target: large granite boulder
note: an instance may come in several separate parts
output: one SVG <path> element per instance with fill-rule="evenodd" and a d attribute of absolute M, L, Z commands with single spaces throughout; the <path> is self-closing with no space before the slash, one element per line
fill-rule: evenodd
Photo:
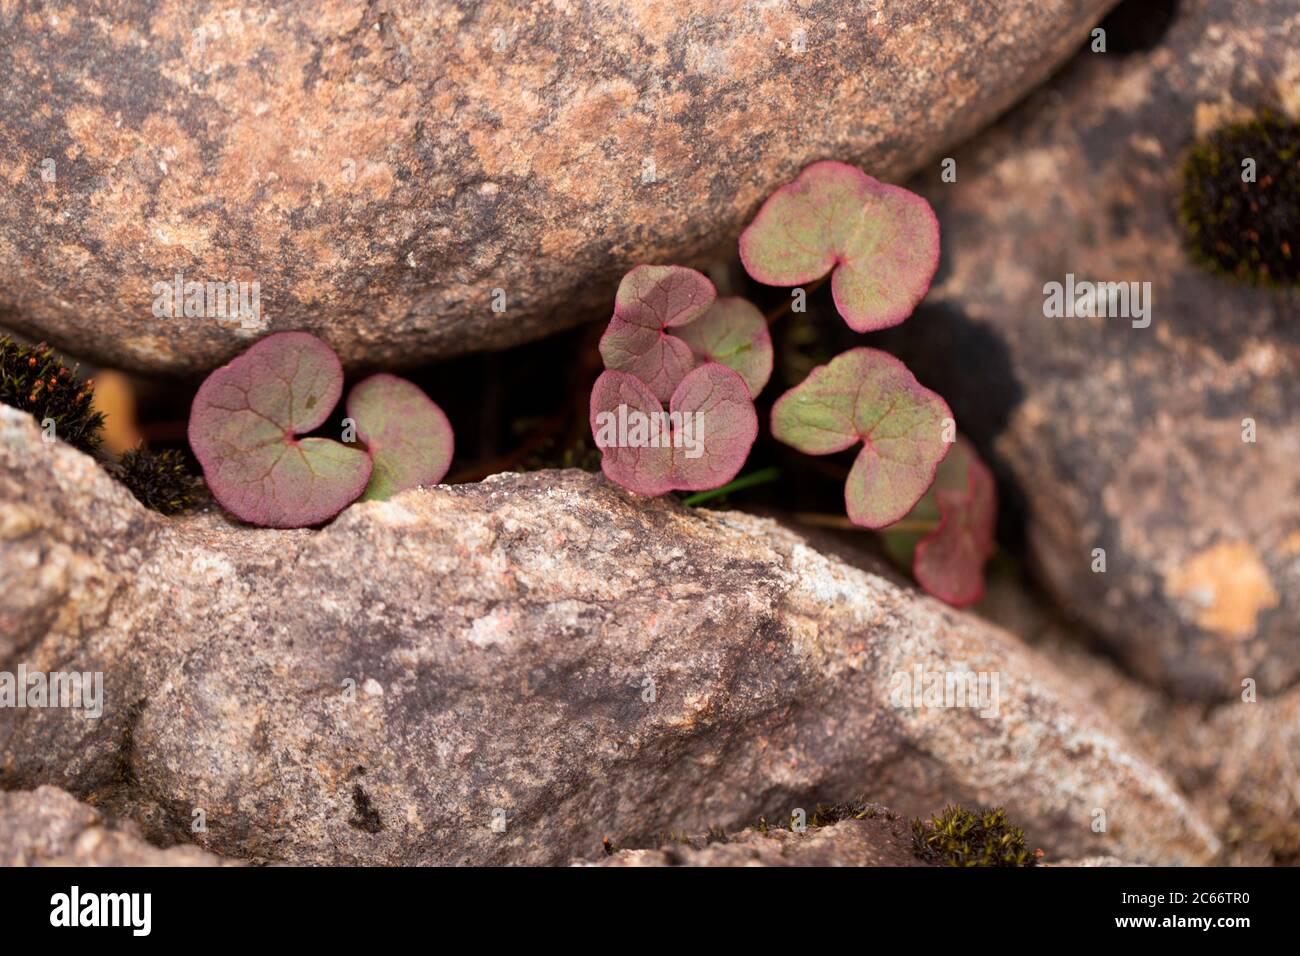
<path fill-rule="evenodd" d="M 1294 685 L 1300 674 L 1300 291 L 1248 287 L 1202 271 L 1184 249 L 1179 212 L 1182 157 L 1197 138 L 1265 103 L 1300 114 L 1300 21 L 1291 0 L 1187 0 L 1157 46 L 1123 55 L 1083 53 L 1069 70 L 955 155 L 957 181 L 928 178 L 918 187 L 935 204 L 944 234 L 944 265 L 925 308 L 885 343 L 906 358 L 926 384 L 940 392 L 999 469 L 1009 501 L 1024 508 L 1035 570 L 1069 610 L 1082 617 L 1134 671 L 1187 697 L 1216 700 L 1237 695 L 1248 678 L 1270 693 Z M 1150 317 L 1072 318 L 1045 315 L 1045 284 L 1066 282 L 1069 273 L 1079 282 L 1149 282 Z"/>
<path fill-rule="evenodd" d="M 1041 80 L 1073 50 L 1112 0 L 1026 0 L 936 4 L 932 0 L 796 5 L 741 0 L 539 3 L 396 0 L 377 2 L 255 0 L 227 10 L 176 3 L 128 3 L 96 16 L 9 4 L 0 9 L 0 323 L 100 363 L 148 371 L 203 372 L 225 361 L 266 330 L 305 329 L 325 337 L 349 365 L 390 366 L 523 341 L 607 310 L 618 276 L 637 261 L 695 260 L 737 234 L 765 197 L 810 161 L 829 157 L 862 162 L 880 177 L 899 178 L 978 129 Z M 175 275 L 196 283 L 244 282 L 248 317 L 206 290 L 189 312 L 166 299 Z"/>
<path fill-rule="evenodd" d="M 657 833 L 728 829 L 866 795 L 908 816 L 928 815 L 948 802 L 1005 807 L 1032 843 L 1057 858 L 1109 854 L 1139 862 L 1200 863 L 1217 856 L 1219 841 L 1158 768 L 1134 754 L 1124 736 L 1047 663 L 1006 632 L 917 594 L 882 569 L 853 568 L 764 517 L 684 508 L 671 499 L 641 499 L 577 470 L 498 475 L 480 484 L 434 487 L 351 507 L 323 530 L 274 531 L 235 525 L 213 510 L 171 520 L 146 511 L 89 458 L 60 443 L 44 443 L 31 417 L 0 406 L 0 622 L 0 671 L 102 673 L 102 709 L 0 708 L 0 790 L 54 784 L 137 824 L 159 845 L 192 840 L 224 857 L 303 863 L 560 863 L 603 855 L 603 842 L 646 847 Z M 1090 827 L 1098 806 L 1112 819 L 1105 834 Z M 964 687 L 930 696 L 936 675 Z M 201 810 L 206 832 L 191 830 Z"/>

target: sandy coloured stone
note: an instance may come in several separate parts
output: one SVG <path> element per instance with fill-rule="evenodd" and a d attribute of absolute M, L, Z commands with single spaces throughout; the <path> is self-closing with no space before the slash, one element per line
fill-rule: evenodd
<path fill-rule="evenodd" d="M 737 235 L 769 193 L 815 159 L 841 158 L 893 182 L 973 133 L 1055 69 L 1113 0 L 1004 0 L 996 4 L 899 0 L 794 6 L 751 0 L 513 2 L 255 0 L 224 11 L 170 0 L 93 16 L 0 3 L 0 324 L 102 364 L 152 372 L 203 373 L 223 363 L 267 331 L 307 330 L 326 338 L 348 365 L 388 368 L 527 340 L 608 311 L 617 278 L 635 263 L 700 262 Z M 199 315 L 168 313 L 168 288 L 176 276 L 199 283 L 241 283 L 245 317 L 204 289 Z"/>

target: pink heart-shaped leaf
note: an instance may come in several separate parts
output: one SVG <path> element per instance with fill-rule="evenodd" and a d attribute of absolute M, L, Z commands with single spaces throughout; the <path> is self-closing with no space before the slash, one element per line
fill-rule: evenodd
<path fill-rule="evenodd" d="M 993 551 L 997 505 L 995 482 L 992 473 L 965 439 L 959 437 L 952 451 L 939 467 L 933 487 L 926 497 L 933 497 L 940 518 L 937 529 L 917 543 L 913 559 L 913 572 L 918 582 L 928 593 L 954 606 L 965 607 L 978 601 L 984 593 L 984 565 Z"/>
<path fill-rule="evenodd" d="M 282 528 L 303 527 L 329 520 L 365 490 L 371 471 L 371 459 L 365 452 L 324 438 L 296 438 L 320 426 L 329 416 L 341 394 L 343 375 L 339 360 L 326 343 L 308 333 L 289 332 L 270 335 L 225 366 L 213 371 L 198 390 L 191 409 L 187 436 L 214 497 L 221 506 L 240 519 L 263 526 Z"/>
<path fill-rule="evenodd" d="M 941 397 L 920 385 L 904 364 L 886 352 L 859 347 L 839 355 L 828 364 L 816 367 L 802 383 L 781 396 L 772 409 L 772 431 L 775 438 L 807 454 L 822 455 L 844 450 L 861 441 L 863 446 L 850 472 L 845 489 L 846 509 L 851 522 L 876 529 L 898 520 L 910 510 L 932 484 L 936 468 L 951 447 L 944 439 L 945 420 L 951 420 L 951 412 Z"/>
<path fill-rule="evenodd" d="M 718 363 L 707 363 L 686 374 L 672 395 L 668 413 L 650 388 L 636 376 L 620 371 L 606 371 L 595 381 L 590 402 L 590 424 L 597 446 L 602 452 L 602 470 L 612 481 L 632 491 L 652 497 L 673 490 L 701 491 L 718 487 L 733 479 L 742 467 L 757 434 L 757 416 L 745 382 L 738 373 Z"/>
<path fill-rule="evenodd" d="M 617 292 L 613 317 L 600 342 L 600 351 L 607 369 L 630 373 L 646 384 L 661 402 L 668 401 L 681 379 L 698 364 L 688 345 L 679 338 L 668 333 L 668 329 L 689 324 L 706 313 L 716 298 L 716 291 L 707 277 L 694 270 L 679 266 L 659 266 L 641 265 L 625 274 Z"/>
<path fill-rule="evenodd" d="M 815 281 L 833 269 L 832 294 L 840 314 L 854 331 L 865 332 L 897 325 L 907 318 L 926 294 L 939 261 L 939 223 L 926 199 L 901 187 L 881 183 L 855 167 L 825 160 L 811 165 L 769 197 L 740 238 L 740 255 L 747 272 L 756 280 L 769 285 L 793 286 Z"/>
<path fill-rule="evenodd" d="M 758 308 L 747 300 L 737 297 L 718 298 L 704 315 L 689 324 L 677 329 L 675 334 L 687 343 L 698 362 L 718 362 L 737 372 L 744 380 L 752 397 L 757 397 L 769 379 L 773 366 L 773 349 L 766 319 Z"/>
<path fill-rule="evenodd" d="M 346 405 L 348 416 L 355 421 L 358 436 L 366 445 L 373 461 L 373 469 L 362 500 L 384 500 L 401 491 L 420 486 L 437 484 L 445 475 L 450 465 L 454 448 L 454 435 L 446 415 L 417 385 L 390 374 L 376 374 L 355 385 L 349 393 Z"/>

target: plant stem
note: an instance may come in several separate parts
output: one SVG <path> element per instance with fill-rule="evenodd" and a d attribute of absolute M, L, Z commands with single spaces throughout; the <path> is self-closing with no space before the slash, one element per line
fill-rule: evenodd
<path fill-rule="evenodd" d="M 794 518 L 804 524 L 843 530 L 874 531 L 881 533 L 899 532 L 926 533 L 936 530 L 940 523 L 936 520 L 901 520 L 883 528 L 871 529 L 852 523 L 846 516 L 820 513 L 799 512 L 792 514 Z"/>
<path fill-rule="evenodd" d="M 452 484 L 475 482 L 480 481 L 491 475 L 512 470 L 522 464 L 530 454 L 541 447 L 549 439 L 560 433 L 566 424 L 566 416 L 558 415 L 544 421 L 534 433 L 520 445 L 510 452 L 485 461 L 481 460 L 476 463 L 460 470 L 445 479 L 445 483 Z"/>
<path fill-rule="evenodd" d="M 894 532 L 905 533 L 928 533 L 937 530 L 940 524 L 938 520 L 928 520 L 918 519 L 908 520 L 904 519 L 876 530 L 880 533 L 890 533 Z"/>
<path fill-rule="evenodd" d="M 789 311 L 793 303 L 793 294 L 779 306 L 774 309 L 765 316 L 766 322 L 770 325 Z M 830 275 L 828 272 L 827 275 L 809 284 L 803 286 L 805 297 L 810 294 L 826 282 Z"/>
<path fill-rule="evenodd" d="M 740 477 L 718 488 L 700 492 L 690 495 L 683 500 L 683 504 L 689 507 L 693 507 L 726 494 L 774 481 L 778 479 L 781 471 L 775 467 L 769 467 Z"/>

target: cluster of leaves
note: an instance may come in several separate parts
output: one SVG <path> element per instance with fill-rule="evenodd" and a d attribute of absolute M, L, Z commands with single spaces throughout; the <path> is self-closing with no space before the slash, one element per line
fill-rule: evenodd
<path fill-rule="evenodd" d="M 982 866 L 995 867 L 1035 867 L 1043 851 L 1028 849 L 1021 829 L 1010 824 L 1003 808 L 971 811 L 957 805 L 950 805 L 927 822 L 916 818 L 912 823 L 914 852 L 920 859 L 960 867 Z"/>
<path fill-rule="evenodd" d="M 356 429 L 353 437 L 345 426 L 345 443 L 322 437 L 301 437 L 325 424 L 342 394 L 343 372 L 338 358 L 325 342 L 305 332 L 287 332 L 270 335 L 206 378 L 193 400 L 188 430 L 189 441 L 216 501 L 232 515 L 254 524 L 281 528 L 304 527 L 327 521 L 356 499 L 384 499 L 407 488 L 436 483 L 445 475 L 453 454 L 454 436 L 445 414 L 415 384 L 391 375 L 373 375 L 353 387 L 346 402 L 347 420 Z"/>
<path fill-rule="evenodd" d="M 606 476 L 631 490 L 652 496 L 674 490 L 706 491 L 728 484 L 743 465 L 757 432 L 751 399 L 765 386 L 772 370 L 772 346 L 763 315 L 744 299 L 717 299 L 713 285 L 700 273 L 677 266 L 640 266 L 625 275 L 600 349 L 606 368 L 591 392 L 591 421 Z M 903 363 L 879 349 L 854 348 L 819 366 L 775 402 L 770 420 L 773 437 L 808 455 L 827 455 L 860 446 L 845 486 L 846 513 L 855 525 L 880 530 L 912 516 L 909 526 L 928 523 L 931 533 L 904 539 L 918 580 L 931 593 L 954 604 L 968 604 L 981 595 L 983 566 L 991 550 L 996 502 L 990 473 L 967 444 L 942 473 L 942 480 L 923 502 L 957 437 L 951 411 L 942 398 L 920 384 Z M 928 290 L 939 261 L 939 225 L 927 201 L 908 190 L 880 182 L 848 164 L 819 161 L 770 196 L 739 240 L 740 258 L 751 278 L 766 285 L 797 286 L 829 278 L 835 307 L 853 331 L 864 333 L 897 325 L 908 318 Z M 701 412 L 705 435 L 705 454 L 692 460 L 671 448 L 623 447 L 602 438 L 599 426 L 615 408 L 662 414 L 665 401 L 670 413 Z"/>
<path fill-rule="evenodd" d="M 772 347 L 764 316 L 751 303 L 739 298 L 718 298 L 713 284 L 702 273 L 681 266 L 642 266 L 632 269 L 619 284 L 613 316 L 599 346 L 606 370 L 595 380 L 590 401 L 590 424 L 602 456 L 602 470 L 613 481 L 639 494 L 658 495 L 674 490 L 697 491 L 719 487 L 734 478 L 746 459 L 758 431 L 753 399 L 768 381 L 772 367 Z M 660 441 L 617 441 L 608 430 L 609 423 L 631 419 L 642 422 L 661 419 L 670 422 Z M 693 431 L 703 447 L 693 453 L 681 436 L 683 428 Z"/>
<path fill-rule="evenodd" d="M 74 370 L 67 367 L 49 346 L 43 344 L 33 347 L 22 345 L 6 337 L 0 340 L 0 402 L 30 413 L 45 428 L 47 422 L 52 422 L 54 435 L 84 452 L 93 453 L 101 445 L 104 415 L 93 407 L 94 380 L 81 381 Z"/>
<path fill-rule="evenodd" d="M 983 592 L 983 566 L 992 550 L 996 499 L 991 473 L 957 434 L 950 409 L 940 396 L 922 386 L 905 365 L 885 352 L 865 347 L 852 349 L 813 369 L 803 382 L 782 396 L 772 408 L 773 437 L 809 455 L 827 455 L 862 444 L 844 487 L 846 511 L 851 523 L 881 530 L 897 523 L 930 528 L 924 535 L 909 530 L 913 571 L 922 588 L 959 607 L 976 601 Z M 834 306 L 852 330 L 863 333 L 898 325 L 909 317 L 927 292 L 940 260 L 939 224 L 927 201 L 902 187 L 881 183 L 851 165 L 825 161 L 809 167 L 770 197 L 740 239 L 741 259 L 752 278 L 769 285 L 792 286 L 830 276 Z M 909 546 L 906 537 L 891 544 L 896 549 Z"/>
<path fill-rule="evenodd" d="M 896 186 L 881 183 L 856 168 L 837 162 L 815 163 L 771 196 L 740 238 L 740 256 L 747 271 L 757 282 L 790 287 L 830 277 L 835 308 L 855 332 L 870 332 L 904 322 L 927 292 L 939 260 L 939 226 L 931 207 L 922 197 Z M 952 414 L 941 397 L 920 385 L 903 363 L 879 349 L 855 348 L 814 369 L 803 382 L 779 398 L 772 411 L 773 437 L 809 455 L 827 455 L 862 444 L 845 486 L 848 519 L 863 527 L 880 528 L 902 519 L 928 489 L 950 445 L 944 432 Z"/>
<path fill-rule="evenodd" d="M 1294 285 L 1300 282 L 1300 124 L 1265 110 L 1249 120 L 1227 126 L 1193 146 L 1186 159 L 1183 172 L 1182 212 L 1190 251 L 1197 261 L 1212 271 L 1256 285 Z M 1253 175 L 1248 175 L 1242 164 L 1253 160 Z"/>
<path fill-rule="evenodd" d="M 194 398 L 188 436 L 215 499 L 237 518 L 268 527 L 303 527 L 329 520 L 355 499 L 384 499 L 401 490 L 441 480 L 451 462 L 454 438 L 445 414 L 416 385 L 388 374 L 375 375 L 354 386 L 347 398 L 343 441 L 308 435 L 326 422 L 343 394 L 340 360 L 323 341 L 305 332 L 271 334 L 208 377 Z M 728 490 L 748 455 L 759 429 L 754 403 L 774 368 L 772 343 L 763 313 L 743 298 L 719 298 L 709 278 L 688 267 L 645 265 L 624 276 L 599 350 L 605 366 L 590 396 L 590 423 L 606 476 L 633 491 L 649 495 L 692 490 L 699 499 Z M 898 526 L 887 539 L 928 591 L 956 605 L 969 604 L 982 593 L 982 567 L 991 550 L 996 504 L 992 476 L 969 445 L 957 437 L 948 405 L 891 355 L 866 347 L 852 349 L 815 368 L 772 406 L 772 436 L 806 454 L 825 455 L 859 447 L 843 493 L 850 522 L 873 530 Z M 939 259 L 939 224 L 925 199 L 839 162 L 815 163 L 771 196 L 739 239 L 741 260 L 752 278 L 767 285 L 796 286 L 829 278 L 834 305 L 852 330 L 863 333 L 900 324 L 927 293 Z M 98 445 L 103 416 L 92 407 L 92 383 L 81 384 L 48 348 L 27 349 L 0 341 L 0 398 L 54 424 L 59 437 L 89 452 Z M 148 506 L 170 514 L 193 503 L 195 490 L 179 454 L 136 449 L 113 466 L 113 472 Z M 611 441 L 604 429 L 613 418 L 630 413 L 666 424 L 659 441 Z"/>

